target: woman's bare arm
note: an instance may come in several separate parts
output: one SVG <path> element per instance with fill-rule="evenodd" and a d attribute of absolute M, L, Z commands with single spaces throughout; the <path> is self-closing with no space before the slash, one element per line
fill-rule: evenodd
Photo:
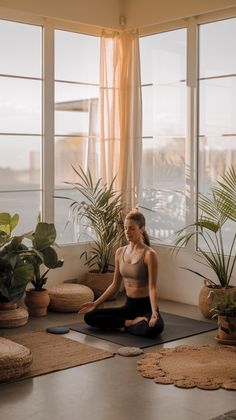
<path fill-rule="evenodd" d="M 158 261 L 156 252 L 152 249 L 151 248 L 147 250 L 145 257 L 145 261 L 147 265 L 148 269 L 149 294 L 152 311 L 152 315 L 150 320 L 149 323 L 150 326 L 154 326 L 157 321 L 158 317 L 158 298 L 157 289 L 158 267 Z"/>

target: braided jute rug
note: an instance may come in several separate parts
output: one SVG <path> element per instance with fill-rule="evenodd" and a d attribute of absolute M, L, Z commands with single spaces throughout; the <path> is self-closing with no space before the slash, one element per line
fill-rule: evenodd
<path fill-rule="evenodd" d="M 201 389 L 210 390 L 215 390 L 221 388 L 228 390 L 236 390 L 236 348 L 229 346 L 212 346 L 208 345 L 198 346 L 191 346 L 184 345 L 173 348 L 165 348 L 155 352 L 147 353 L 137 362 L 139 371 L 143 377 L 152 379 L 159 384 L 173 384 L 178 387 L 183 388 L 192 388 L 196 387 Z"/>

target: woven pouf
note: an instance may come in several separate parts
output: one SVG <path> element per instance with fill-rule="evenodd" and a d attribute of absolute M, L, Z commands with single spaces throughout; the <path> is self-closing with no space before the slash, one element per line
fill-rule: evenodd
<path fill-rule="evenodd" d="M 49 310 L 57 312 L 78 312 L 82 304 L 94 300 L 94 294 L 92 290 L 88 287 L 84 285 L 78 284 L 63 283 L 53 287 L 49 288 L 48 291 L 50 298 Z"/>
<path fill-rule="evenodd" d="M 0 310 L 0 328 L 12 328 L 19 327 L 25 325 L 28 321 L 28 319 L 29 315 L 27 310 L 19 307 L 19 308 L 7 310 Z"/>
<path fill-rule="evenodd" d="M 6 381 L 10 380 L 14 378 L 18 378 L 22 376 L 28 372 L 32 363 L 32 355 L 29 348 L 2 337 L 0 337 L 0 381 Z"/>

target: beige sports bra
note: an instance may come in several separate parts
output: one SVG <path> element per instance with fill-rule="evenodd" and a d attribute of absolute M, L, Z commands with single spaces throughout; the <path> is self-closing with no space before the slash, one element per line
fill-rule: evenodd
<path fill-rule="evenodd" d="M 137 282 L 141 282 L 143 286 L 144 282 L 148 284 L 148 270 L 147 266 L 144 261 L 144 259 L 145 253 L 147 248 L 145 248 L 141 257 L 140 260 L 135 263 L 129 263 L 124 260 L 124 255 L 126 251 L 127 247 L 127 245 L 124 249 L 123 253 L 120 260 L 120 272 L 124 280 L 136 280 Z"/>

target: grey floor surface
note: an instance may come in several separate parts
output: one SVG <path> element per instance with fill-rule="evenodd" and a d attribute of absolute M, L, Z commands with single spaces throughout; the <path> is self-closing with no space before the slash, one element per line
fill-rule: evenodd
<path fill-rule="evenodd" d="M 171 385 L 157 385 L 152 380 L 143 378 L 136 370 L 136 363 L 140 356 L 130 358 L 117 355 L 112 358 L 14 383 L 0 384 L 0 420 L 7 420 L 97 420 L 209 420 L 228 411 L 236 409 L 236 392 L 223 390 L 207 391 L 196 389 L 183 390 Z M 41 318 L 31 318 L 26 326 L 15 329 L 0 329 L 0 336 L 8 336 L 30 330 L 43 329 L 50 325 L 61 325 L 76 322 L 82 318 L 76 314 L 63 314 L 49 313 L 47 317 Z M 143 352 L 154 351 L 164 347 L 172 347 L 182 344 L 198 345 L 205 344 L 218 345 L 214 338 L 216 331 L 206 333 L 162 345 L 145 348 Z M 163 301 L 159 304 L 161 310 L 197 319 L 204 320 L 197 307 L 173 302 Z M 84 343 L 111 351 L 115 351 L 121 346 L 72 331 L 66 336 Z M 110 301 L 108 305 L 114 305 Z"/>

